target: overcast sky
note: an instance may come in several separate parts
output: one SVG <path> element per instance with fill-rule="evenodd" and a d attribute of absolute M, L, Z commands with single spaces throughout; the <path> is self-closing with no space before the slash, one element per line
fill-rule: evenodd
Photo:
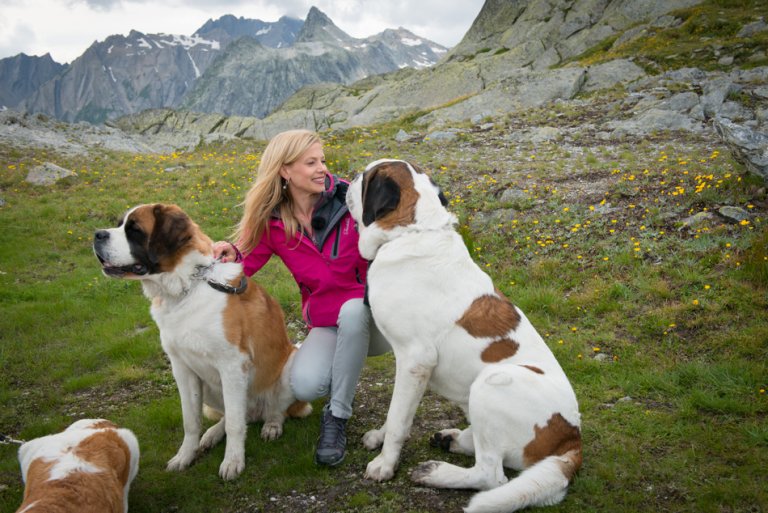
<path fill-rule="evenodd" d="M 311 6 L 315 6 L 328 15 L 339 28 L 354 37 L 366 37 L 380 32 L 387 28 L 403 27 L 418 35 L 449 47 L 456 45 L 467 31 L 482 7 L 484 0 L 461 0 L 456 2 L 443 0 L 151 0 L 0 0 L 0 59 L 22 53 L 41 56 L 48 52 L 58 63 L 68 63 L 78 57 L 95 41 L 104 41 L 108 36 L 116 34 L 126 35 L 133 29 L 150 34 L 159 33 L 191 35 L 209 19 L 217 19 L 226 14 L 265 21 L 274 21 L 285 15 L 304 20 Z"/>

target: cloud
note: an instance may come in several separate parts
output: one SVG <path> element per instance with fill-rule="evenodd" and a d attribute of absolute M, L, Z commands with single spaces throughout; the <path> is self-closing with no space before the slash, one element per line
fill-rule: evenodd
<path fill-rule="evenodd" d="M 76 0 L 71 2 L 72 4 L 81 3 L 85 3 L 89 7 L 97 11 L 110 11 L 117 5 L 121 4 L 121 0 L 85 0 L 82 2 Z"/>
<path fill-rule="evenodd" d="M 4 20 L 0 19 L 0 31 L 3 35 L 0 38 L 0 56 L 14 56 L 23 52 L 18 48 L 31 48 L 35 47 L 37 40 L 34 30 L 30 26 L 23 24 L 16 24 L 10 27 L 5 24 Z"/>

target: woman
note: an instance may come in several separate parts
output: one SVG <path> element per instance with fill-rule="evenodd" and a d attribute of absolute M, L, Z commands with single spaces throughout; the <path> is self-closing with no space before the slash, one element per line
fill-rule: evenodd
<path fill-rule="evenodd" d="M 320 434 L 314 460 L 321 465 L 337 465 L 344 459 L 346 444 L 346 424 L 351 415 L 356 386 L 366 357 L 384 353 L 391 348 L 373 323 L 369 309 L 363 300 L 368 263 L 358 253 L 358 236 L 354 222 L 347 209 L 345 198 L 348 184 L 331 175 L 326 168 L 322 142 L 316 133 L 305 130 L 293 130 L 278 134 L 269 142 L 263 154 L 256 181 L 247 194 L 244 203 L 244 213 L 234 235 L 238 246 L 222 241 L 215 243 L 214 253 L 224 261 L 242 261 L 245 273 L 250 276 L 263 267 L 273 254 L 278 255 L 292 274 L 300 289 L 303 317 L 310 330 L 295 357 L 291 373 L 291 385 L 298 400 L 311 401 L 329 395 L 329 401 L 323 409 Z"/>

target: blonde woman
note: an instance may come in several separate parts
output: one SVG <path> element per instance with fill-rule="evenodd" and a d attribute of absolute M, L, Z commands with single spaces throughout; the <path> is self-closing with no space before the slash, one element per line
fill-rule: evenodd
<path fill-rule="evenodd" d="M 368 263 L 358 253 L 358 236 L 354 222 L 347 209 L 345 199 L 348 183 L 328 173 L 321 139 L 316 133 L 305 130 L 293 130 L 278 134 L 269 142 L 263 154 L 256 181 L 245 197 L 243 216 L 235 232 L 236 245 L 222 241 L 215 243 L 215 253 L 224 261 L 241 261 L 248 277 L 261 269 L 273 255 L 278 255 L 292 274 L 301 292 L 302 312 L 309 331 L 295 358 L 291 374 L 291 385 L 297 399 L 309 401 L 328 396 L 329 400 L 322 412 L 321 430 L 315 453 L 315 463 L 332 466 L 342 463 L 346 450 L 346 424 L 351 415 L 356 386 L 366 357 L 390 351 L 389 345 L 374 324 L 368 307 L 363 301 Z"/>

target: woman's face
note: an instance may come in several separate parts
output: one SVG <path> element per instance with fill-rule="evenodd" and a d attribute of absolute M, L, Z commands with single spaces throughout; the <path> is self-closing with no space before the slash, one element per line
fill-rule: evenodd
<path fill-rule="evenodd" d="M 290 164 L 283 165 L 280 175 L 289 182 L 289 190 L 293 193 L 319 194 L 325 192 L 325 177 L 328 171 L 325 162 L 325 158 L 322 145 L 321 143 L 315 143 L 308 148 L 297 160 Z"/>

